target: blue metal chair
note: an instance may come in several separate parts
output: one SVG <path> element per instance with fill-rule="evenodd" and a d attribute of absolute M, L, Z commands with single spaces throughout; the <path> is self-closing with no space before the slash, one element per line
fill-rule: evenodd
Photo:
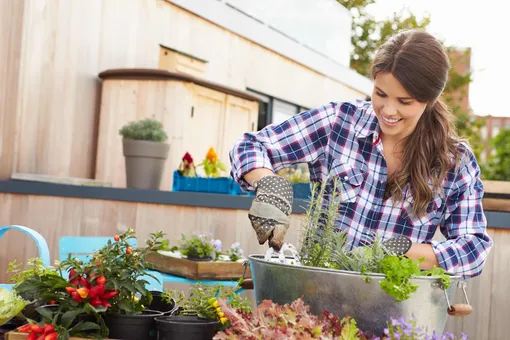
<path fill-rule="evenodd" d="M 77 258 L 82 261 L 85 262 L 91 260 L 87 257 L 107 244 L 108 240 L 114 241 L 113 237 L 99 237 L 77 236 L 62 236 L 59 241 L 59 256 L 60 260 L 67 259 L 70 253 L 73 258 Z M 150 274 L 157 278 L 157 280 L 150 276 L 141 277 L 150 283 L 144 287 L 150 291 L 163 291 L 163 283 L 164 281 L 162 276 L 159 272 L 149 271 Z M 131 239 L 127 241 L 134 249 L 137 245 L 136 239 Z"/>
<path fill-rule="evenodd" d="M 37 246 L 39 252 L 39 256 L 42 260 L 44 266 L 51 266 L 50 259 L 50 254 L 48 246 L 46 241 L 43 236 L 36 231 L 27 227 L 23 226 L 15 225 L 4 226 L 0 227 L 0 240 L 8 230 L 15 230 L 23 232 L 29 235 L 35 242 Z M 0 284 L 0 288 L 5 288 L 9 290 L 12 289 L 13 284 Z"/>

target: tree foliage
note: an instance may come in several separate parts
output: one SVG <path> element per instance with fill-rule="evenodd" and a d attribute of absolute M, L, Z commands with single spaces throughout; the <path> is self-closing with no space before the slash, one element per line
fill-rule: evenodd
<path fill-rule="evenodd" d="M 341 5 L 350 10 L 352 18 L 351 44 L 353 49 L 351 53 L 350 66 L 362 75 L 369 76 L 371 63 L 378 47 L 400 30 L 418 28 L 427 30 L 432 18 L 428 15 L 421 17 L 416 16 L 407 8 L 403 8 L 398 12 L 394 12 L 393 16 L 379 22 L 366 10 L 369 5 L 375 4 L 378 0 L 337 0 Z M 484 119 L 474 115 L 468 110 L 463 109 L 460 105 L 467 89 L 472 80 L 472 72 L 459 73 L 453 66 L 449 75 L 449 80 L 442 97 L 449 106 L 456 117 L 456 125 L 459 135 L 467 139 L 471 144 L 478 160 L 483 149 L 481 137 L 481 129 L 485 124 Z M 463 62 L 469 60 L 454 60 L 450 57 L 450 61 L 454 67 L 456 62 Z M 446 47 L 449 52 L 453 51 L 454 47 Z M 469 49 L 464 57 L 469 58 Z"/>
<path fill-rule="evenodd" d="M 489 159 L 483 171 L 485 171 L 485 176 L 487 179 L 504 181 L 510 181 L 510 129 L 503 129 L 499 134 L 495 136 L 491 142 L 491 150 L 493 150 L 493 153 Z"/>

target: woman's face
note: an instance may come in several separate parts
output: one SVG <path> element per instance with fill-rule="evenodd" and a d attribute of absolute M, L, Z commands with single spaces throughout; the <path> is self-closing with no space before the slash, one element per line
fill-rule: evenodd
<path fill-rule="evenodd" d="M 391 137 L 399 140 L 411 134 L 414 130 L 419 120 L 423 114 L 427 104 L 419 102 L 410 96 L 401 84 L 391 73 L 386 72 L 376 75 L 372 97 L 372 104 L 380 125 L 382 136 Z"/>

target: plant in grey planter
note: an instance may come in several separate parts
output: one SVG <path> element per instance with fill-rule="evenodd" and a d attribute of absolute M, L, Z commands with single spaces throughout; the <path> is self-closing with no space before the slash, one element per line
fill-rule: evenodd
<path fill-rule="evenodd" d="M 161 122 L 153 119 L 145 119 L 131 122 L 123 126 L 119 131 L 120 134 L 123 138 L 123 153 L 125 158 L 126 174 L 126 183 L 128 188 L 146 189 L 159 189 L 164 169 L 166 158 L 167 160 L 170 145 L 166 142 L 168 138 Z"/>

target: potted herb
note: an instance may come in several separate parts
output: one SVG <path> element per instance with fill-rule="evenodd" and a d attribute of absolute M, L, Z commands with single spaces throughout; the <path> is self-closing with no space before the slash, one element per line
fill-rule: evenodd
<path fill-rule="evenodd" d="M 195 177 L 197 176 L 196 172 L 196 168 L 194 164 L 194 161 L 191 155 L 187 152 L 186 152 L 181 161 L 181 164 L 179 165 L 179 169 L 177 170 L 180 175 L 186 177 Z"/>
<path fill-rule="evenodd" d="M 197 283 L 191 287 L 187 297 L 182 291 L 172 290 L 166 290 L 163 294 L 163 298 L 169 301 L 174 301 L 179 307 L 172 316 L 156 317 L 156 321 L 158 332 L 158 339 L 165 340 L 190 339 L 190 340 L 201 339 L 211 339 L 217 331 L 227 326 L 229 321 L 223 312 L 219 304 L 218 299 L 223 299 L 228 300 L 230 305 L 234 306 L 238 310 L 243 311 L 247 313 L 251 311 L 251 304 L 249 300 L 238 295 L 237 292 L 240 286 L 232 287 L 226 287 L 219 285 L 204 285 Z"/>
<path fill-rule="evenodd" d="M 119 131 L 120 134 L 123 138 L 123 153 L 125 157 L 127 188 L 150 189 L 159 189 L 164 169 L 166 158 L 167 160 L 170 145 L 166 142 L 168 137 L 162 125 L 159 121 L 152 119 L 145 119 L 131 122 L 123 126 Z"/>
<path fill-rule="evenodd" d="M 303 230 L 299 254 L 302 265 L 306 266 L 350 271 L 359 274 L 366 275 L 365 281 L 369 282 L 369 274 L 384 274 L 385 278 L 381 281 L 380 288 L 393 297 L 397 303 L 408 299 L 417 290 L 418 285 L 413 283 L 410 279 L 421 276 L 438 276 L 446 289 L 450 284 L 450 276 L 441 268 L 436 267 L 431 270 L 420 270 L 421 260 L 414 260 L 394 253 L 385 247 L 379 236 L 373 235 L 372 244 L 358 247 L 350 251 L 346 250 L 347 232 L 338 232 L 335 225 L 340 202 L 339 198 L 341 185 L 339 180 L 336 179 L 322 185 L 314 184 L 312 188 L 312 196 L 303 223 Z"/>
<path fill-rule="evenodd" d="M 43 299 L 40 295 L 45 293 L 42 291 L 33 290 L 29 292 L 19 290 L 21 284 L 33 278 L 48 277 L 56 276 L 60 277 L 59 272 L 53 267 L 47 267 L 43 265 L 42 259 L 37 257 L 38 258 L 32 258 L 27 261 L 26 269 L 21 269 L 22 265 L 15 260 L 9 263 L 7 273 L 13 274 L 8 281 L 13 283 L 13 290 L 19 293 L 21 297 L 28 301 L 27 305 L 23 309 L 20 316 L 15 317 L 11 322 L 17 325 L 20 325 L 26 322 L 25 318 L 40 320 L 40 315 L 36 312 L 36 308 L 42 306 L 47 305 L 51 303 L 52 298 Z"/>
<path fill-rule="evenodd" d="M 291 303 L 283 305 L 277 304 L 269 300 L 264 300 L 253 313 L 247 313 L 243 310 L 239 310 L 235 305 L 230 304 L 224 299 L 219 299 L 219 306 L 229 320 L 228 327 L 215 335 L 214 339 L 220 340 L 237 339 L 329 339 L 364 340 L 369 339 L 357 328 L 355 320 L 347 316 L 342 319 L 335 315 L 326 313 L 321 317 L 311 314 L 310 309 L 300 297 Z"/>
<path fill-rule="evenodd" d="M 221 252 L 222 244 L 221 240 L 217 240 L 213 239 L 211 233 L 207 234 L 198 234 L 194 232 L 188 239 L 183 233 L 180 243 L 179 249 L 181 254 L 187 256 L 188 260 L 199 261 L 211 261 L 215 260 Z"/>
<path fill-rule="evenodd" d="M 129 240 L 134 238 L 134 229 L 128 229 L 124 234 L 114 236 L 114 241 L 109 241 L 105 246 L 94 253 L 91 261 L 85 264 L 76 259 L 68 259 L 60 264 L 63 270 L 70 270 L 71 282 L 82 282 L 84 277 L 89 278 L 99 284 L 103 283 L 103 288 L 97 288 L 97 285 L 79 287 L 87 289 L 77 291 L 79 297 L 84 298 L 91 297 L 89 304 L 95 307 L 100 305 L 107 308 L 104 319 L 109 331 L 109 338 L 128 340 L 135 339 L 155 339 L 155 329 L 154 318 L 164 313 L 147 309 L 152 303 L 152 294 L 144 286 L 149 283 L 142 277 L 148 275 L 148 270 L 152 268 L 150 264 L 145 261 L 146 254 L 161 246 L 162 232 L 152 233 L 145 247 L 135 249 L 131 247 Z M 95 289 L 101 290 L 97 293 Z"/>
<path fill-rule="evenodd" d="M 14 290 L 24 295 L 33 296 L 36 301 L 49 301 L 47 305 L 38 306 L 35 310 L 41 316 L 36 318 L 26 318 L 30 327 L 22 326 L 20 331 L 29 333 L 29 338 L 39 338 L 43 333 L 48 337 L 51 333 L 55 340 L 60 336 L 64 339 L 71 336 L 92 337 L 100 337 L 104 338 L 108 336 L 108 330 L 100 314 L 106 311 L 108 299 L 107 294 L 102 286 L 101 281 L 95 282 L 92 276 L 78 275 L 75 270 L 70 272 L 69 279 L 65 279 L 60 272 L 57 276 L 50 270 L 39 272 L 34 272 L 29 276 L 25 276 L 25 280 L 14 287 Z M 102 300 L 104 304 L 94 304 L 95 297 Z"/>
<path fill-rule="evenodd" d="M 405 320 L 401 318 L 391 318 L 386 327 L 383 334 L 372 334 L 359 329 L 355 319 L 348 316 L 339 316 L 324 310 L 319 317 L 310 313 L 310 307 L 300 298 L 290 303 L 282 305 L 274 303 L 270 300 L 264 300 L 253 313 L 249 313 L 244 310 L 237 308 L 235 304 L 229 303 L 225 298 L 218 299 L 220 309 L 228 320 L 225 328 L 217 333 L 212 339 L 217 340 L 244 339 L 332 339 L 355 340 L 424 340 L 428 339 L 455 340 L 468 340 L 467 336 L 463 333 L 460 338 L 451 333 L 427 335 L 425 329 L 419 326 L 416 319 Z"/>
<path fill-rule="evenodd" d="M 242 259 L 243 254 L 243 250 L 241 249 L 240 244 L 239 242 L 236 242 L 232 244 L 230 248 L 226 250 L 226 255 L 223 255 L 229 258 L 228 259 L 233 262 L 237 262 L 238 260 Z"/>
<path fill-rule="evenodd" d="M 217 178 L 220 177 L 221 171 L 226 171 L 226 167 L 219 159 L 217 154 L 214 148 L 210 147 L 204 159 L 198 166 L 202 166 L 207 177 Z"/>

